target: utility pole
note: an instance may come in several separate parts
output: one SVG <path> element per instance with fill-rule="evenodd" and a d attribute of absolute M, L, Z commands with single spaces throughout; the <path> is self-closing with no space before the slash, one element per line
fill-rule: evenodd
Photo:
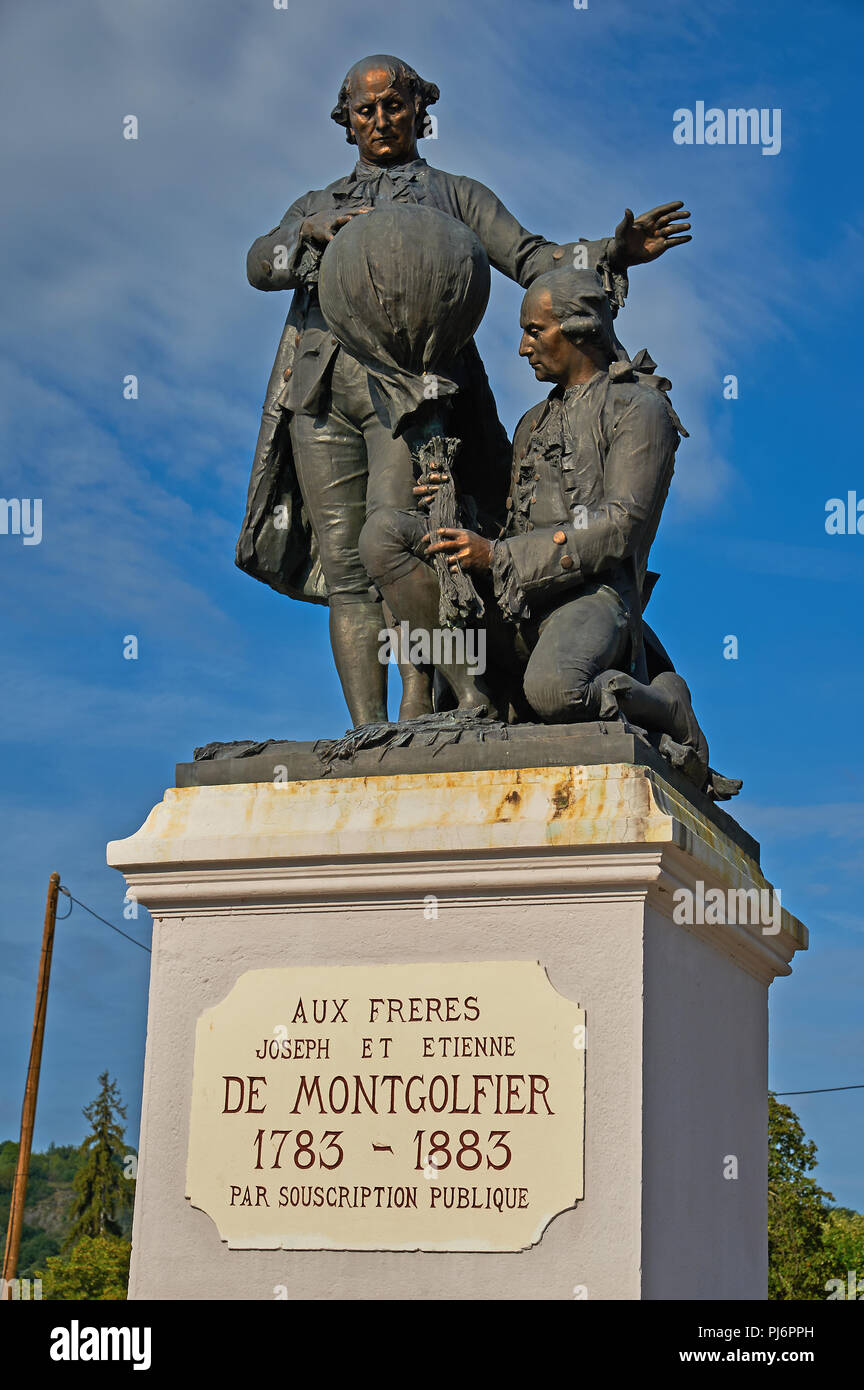
<path fill-rule="evenodd" d="M 11 1284 L 16 1275 L 20 1246 L 41 1063 L 60 876 L 55 872 L 50 875 L 45 912 L 41 953 L 38 976 L 31 1047 L 22 1113 L 19 1150 L 11 1202 L 5 1250 L 0 1298 L 10 1300 L 12 1296 Z"/>

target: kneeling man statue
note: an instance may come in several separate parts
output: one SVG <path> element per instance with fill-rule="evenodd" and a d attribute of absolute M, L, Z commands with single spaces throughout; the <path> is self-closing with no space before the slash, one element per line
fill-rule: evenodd
<path fill-rule="evenodd" d="M 361 560 L 398 621 L 428 632 L 438 623 L 439 587 L 433 557 L 444 554 L 450 566 L 470 572 L 483 603 L 489 667 L 482 677 L 455 661 L 438 665 L 462 711 L 486 707 L 500 718 L 556 723 L 620 718 L 660 735 L 660 751 L 704 792 L 725 800 L 740 784 L 709 769 L 707 743 L 695 717 L 687 686 L 641 615 L 657 577 L 647 570 L 648 557 L 671 481 L 679 435 L 685 433 L 667 397 L 670 382 L 653 374 L 655 365 L 644 351 L 632 361 L 620 359 L 607 293 L 596 272 L 562 267 L 537 277 L 522 303 L 520 355 L 526 357 L 539 380 L 555 383 L 549 397 L 529 410 L 516 429 L 506 527 L 496 538 L 462 527 L 430 529 L 422 510 L 381 509 L 368 518 L 361 540 Z M 432 472 L 417 489 L 422 509 L 443 479 Z"/>

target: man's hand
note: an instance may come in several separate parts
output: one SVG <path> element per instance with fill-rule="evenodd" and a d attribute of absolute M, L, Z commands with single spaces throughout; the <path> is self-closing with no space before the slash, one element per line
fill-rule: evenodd
<path fill-rule="evenodd" d="M 417 508 L 423 510 L 430 506 L 440 488 L 447 480 L 447 475 L 438 471 L 430 470 L 419 478 L 418 485 L 413 488 L 413 494 L 418 497 Z"/>
<path fill-rule="evenodd" d="M 452 572 L 458 569 L 484 571 L 490 569 L 493 555 L 492 543 L 472 531 L 460 528 L 438 528 L 434 535 L 439 539 L 434 539 L 430 532 L 422 538 L 427 542 L 427 554 L 431 556 L 440 553 L 444 554 Z"/>
<path fill-rule="evenodd" d="M 304 220 L 300 229 L 300 235 L 303 240 L 325 246 L 331 241 L 338 230 L 355 216 L 360 214 L 369 212 L 371 208 L 364 207 L 344 212 L 328 211 L 322 211 L 311 215 Z"/>
<path fill-rule="evenodd" d="M 609 261 L 613 269 L 621 271 L 633 265 L 655 260 L 672 246 L 689 242 L 693 237 L 682 234 L 689 231 L 690 223 L 684 220 L 690 215 L 681 201 L 664 204 L 635 218 L 630 208 L 625 210 L 625 216 L 616 228 Z"/>

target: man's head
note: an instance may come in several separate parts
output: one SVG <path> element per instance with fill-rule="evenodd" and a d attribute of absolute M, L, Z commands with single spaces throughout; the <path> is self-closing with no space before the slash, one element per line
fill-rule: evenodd
<path fill-rule="evenodd" d="M 594 271 L 564 267 L 541 275 L 531 284 L 523 300 L 520 321 L 523 331 L 518 354 L 527 358 L 539 381 L 554 381 L 565 388 L 586 380 L 615 357 L 613 324 L 610 306 L 600 278 Z"/>
<path fill-rule="evenodd" d="M 348 72 L 340 90 L 337 104 L 330 117 L 346 129 L 348 143 L 357 145 L 360 157 L 370 163 L 383 165 L 403 163 L 417 157 L 417 140 L 425 125 L 427 107 L 438 100 L 440 93 L 436 84 L 426 82 L 405 62 L 389 55 L 375 55 L 359 61 Z"/>

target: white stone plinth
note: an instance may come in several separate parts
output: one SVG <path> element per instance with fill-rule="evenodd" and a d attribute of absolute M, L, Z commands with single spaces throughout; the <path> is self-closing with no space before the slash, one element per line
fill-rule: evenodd
<path fill-rule="evenodd" d="M 169 790 L 136 835 L 109 845 L 108 858 L 155 921 L 130 1298 L 176 1299 L 574 1299 L 760 1299 L 767 1293 L 767 1106 L 768 986 L 807 944 L 806 929 L 784 910 L 774 925 L 676 925 L 672 893 L 767 887 L 757 864 L 727 834 L 649 767 L 611 764 L 193 787 Z M 210 1218 L 184 1198 L 196 1022 L 202 1013 L 224 999 L 244 972 L 273 966 L 540 961 L 556 990 L 584 1008 L 587 1027 L 584 1198 L 552 1221 L 538 1245 L 517 1254 L 228 1249 Z"/>

